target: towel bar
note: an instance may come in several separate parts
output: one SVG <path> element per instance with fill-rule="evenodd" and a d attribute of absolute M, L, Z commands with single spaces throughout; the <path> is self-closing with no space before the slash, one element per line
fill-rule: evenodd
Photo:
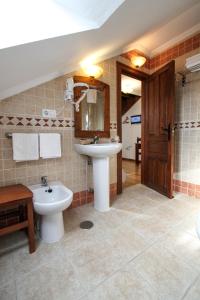
<path fill-rule="evenodd" d="M 12 133 L 5 133 L 5 137 L 10 138 L 12 138 Z"/>

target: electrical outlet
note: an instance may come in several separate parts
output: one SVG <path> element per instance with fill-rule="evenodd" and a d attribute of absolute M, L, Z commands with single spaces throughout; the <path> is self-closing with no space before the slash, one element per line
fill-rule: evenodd
<path fill-rule="evenodd" d="M 48 118 L 56 118 L 56 110 L 44 109 L 42 109 L 42 116 Z"/>

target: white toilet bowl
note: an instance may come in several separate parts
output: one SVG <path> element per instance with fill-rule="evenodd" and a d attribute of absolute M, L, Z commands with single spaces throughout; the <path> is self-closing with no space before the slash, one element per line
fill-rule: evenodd
<path fill-rule="evenodd" d="M 72 201 L 73 195 L 72 191 L 67 188 L 60 182 L 50 182 L 48 187 L 39 185 L 28 186 L 33 193 L 33 204 L 35 212 L 41 215 L 40 233 L 41 239 L 48 243 L 52 243 L 57 241 L 61 239 L 64 234 L 63 211 L 70 206 Z"/>

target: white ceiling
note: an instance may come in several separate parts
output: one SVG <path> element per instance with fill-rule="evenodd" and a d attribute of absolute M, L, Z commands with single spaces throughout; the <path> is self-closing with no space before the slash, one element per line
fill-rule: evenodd
<path fill-rule="evenodd" d="M 200 0 L 142 0 L 138 1 L 134 0 L 126 0 L 100 28 L 91 30 L 84 31 L 72 34 L 21 45 L 0 50 L 0 99 L 8 97 L 31 87 L 52 79 L 58 76 L 78 69 L 81 61 L 90 56 L 97 62 L 121 53 L 128 49 L 127 45 L 134 45 L 136 41 L 140 47 L 151 53 L 152 51 L 180 35 L 185 31 L 191 30 L 194 26 L 198 27 L 200 11 Z M 98 19 L 98 14 L 95 15 L 94 11 L 85 10 L 78 10 L 77 15 L 83 11 L 83 17 L 94 16 L 90 21 L 104 22 L 106 17 L 102 15 L 104 10 L 100 5 L 100 10 L 102 18 Z M 73 0 L 75 4 L 84 2 L 81 0 Z M 58 0 L 59 3 L 64 5 L 65 0 Z M 15 24 L 8 16 L 10 22 L 14 28 Z M 85 0 L 88 8 L 89 0 Z M 112 3 L 112 0 L 108 1 L 106 3 Z M 115 10 L 116 6 L 109 11 Z M 196 3 L 196 7 L 192 8 Z M 188 8 L 189 12 L 185 12 Z M 35 20 L 37 24 L 37 16 Z M 178 17 L 180 19 L 173 19 Z M 91 3 L 95 0 L 91 0 Z M 143 41 L 142 37 L 145 37 Z"/>
<path fill-rule="evenodd" d="M 68 0 L 21 0 L 17 1 L 9 0 L 1 0 L 0 13 L 0 49 L 18 45 L 37 41 L 84 31 L 99 28 L 125 0 L 114 0 L 110 1 L 102 0 L 100 2 L 97 0 L 83 0 L 85 1 L 75 0 L 72 1 Z"/>

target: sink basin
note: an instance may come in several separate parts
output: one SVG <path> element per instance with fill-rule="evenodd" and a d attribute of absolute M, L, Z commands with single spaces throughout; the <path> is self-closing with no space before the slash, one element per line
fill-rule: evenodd
<path fill-rule="evenodd" d="M 101 158 L 106 157 L 108 157 L 118 153 L 122 148 L 122 144 L 120 143 L 103 143 L 101 144 L 91 144 L 87 145 L 75 144 L 75 148 L 78 153 L 81 154 L 93 157 Z"/>
<path fill-rule="evenodd" d="M 122 147 L 122 143 L 105 143 L 103 144 L 91 144 L 87 145 L 75 144 L 75 150 L 80 154 L 90 156 L 92 157 L 93 165 L 93 174 L 94 196 L 94 205 L 95 209 L 102 212 L 110 210 L 110 195 L 109 188 L 110 184 L 109 179 L 109 156 L 116 154 L 121 151 Z"/>

